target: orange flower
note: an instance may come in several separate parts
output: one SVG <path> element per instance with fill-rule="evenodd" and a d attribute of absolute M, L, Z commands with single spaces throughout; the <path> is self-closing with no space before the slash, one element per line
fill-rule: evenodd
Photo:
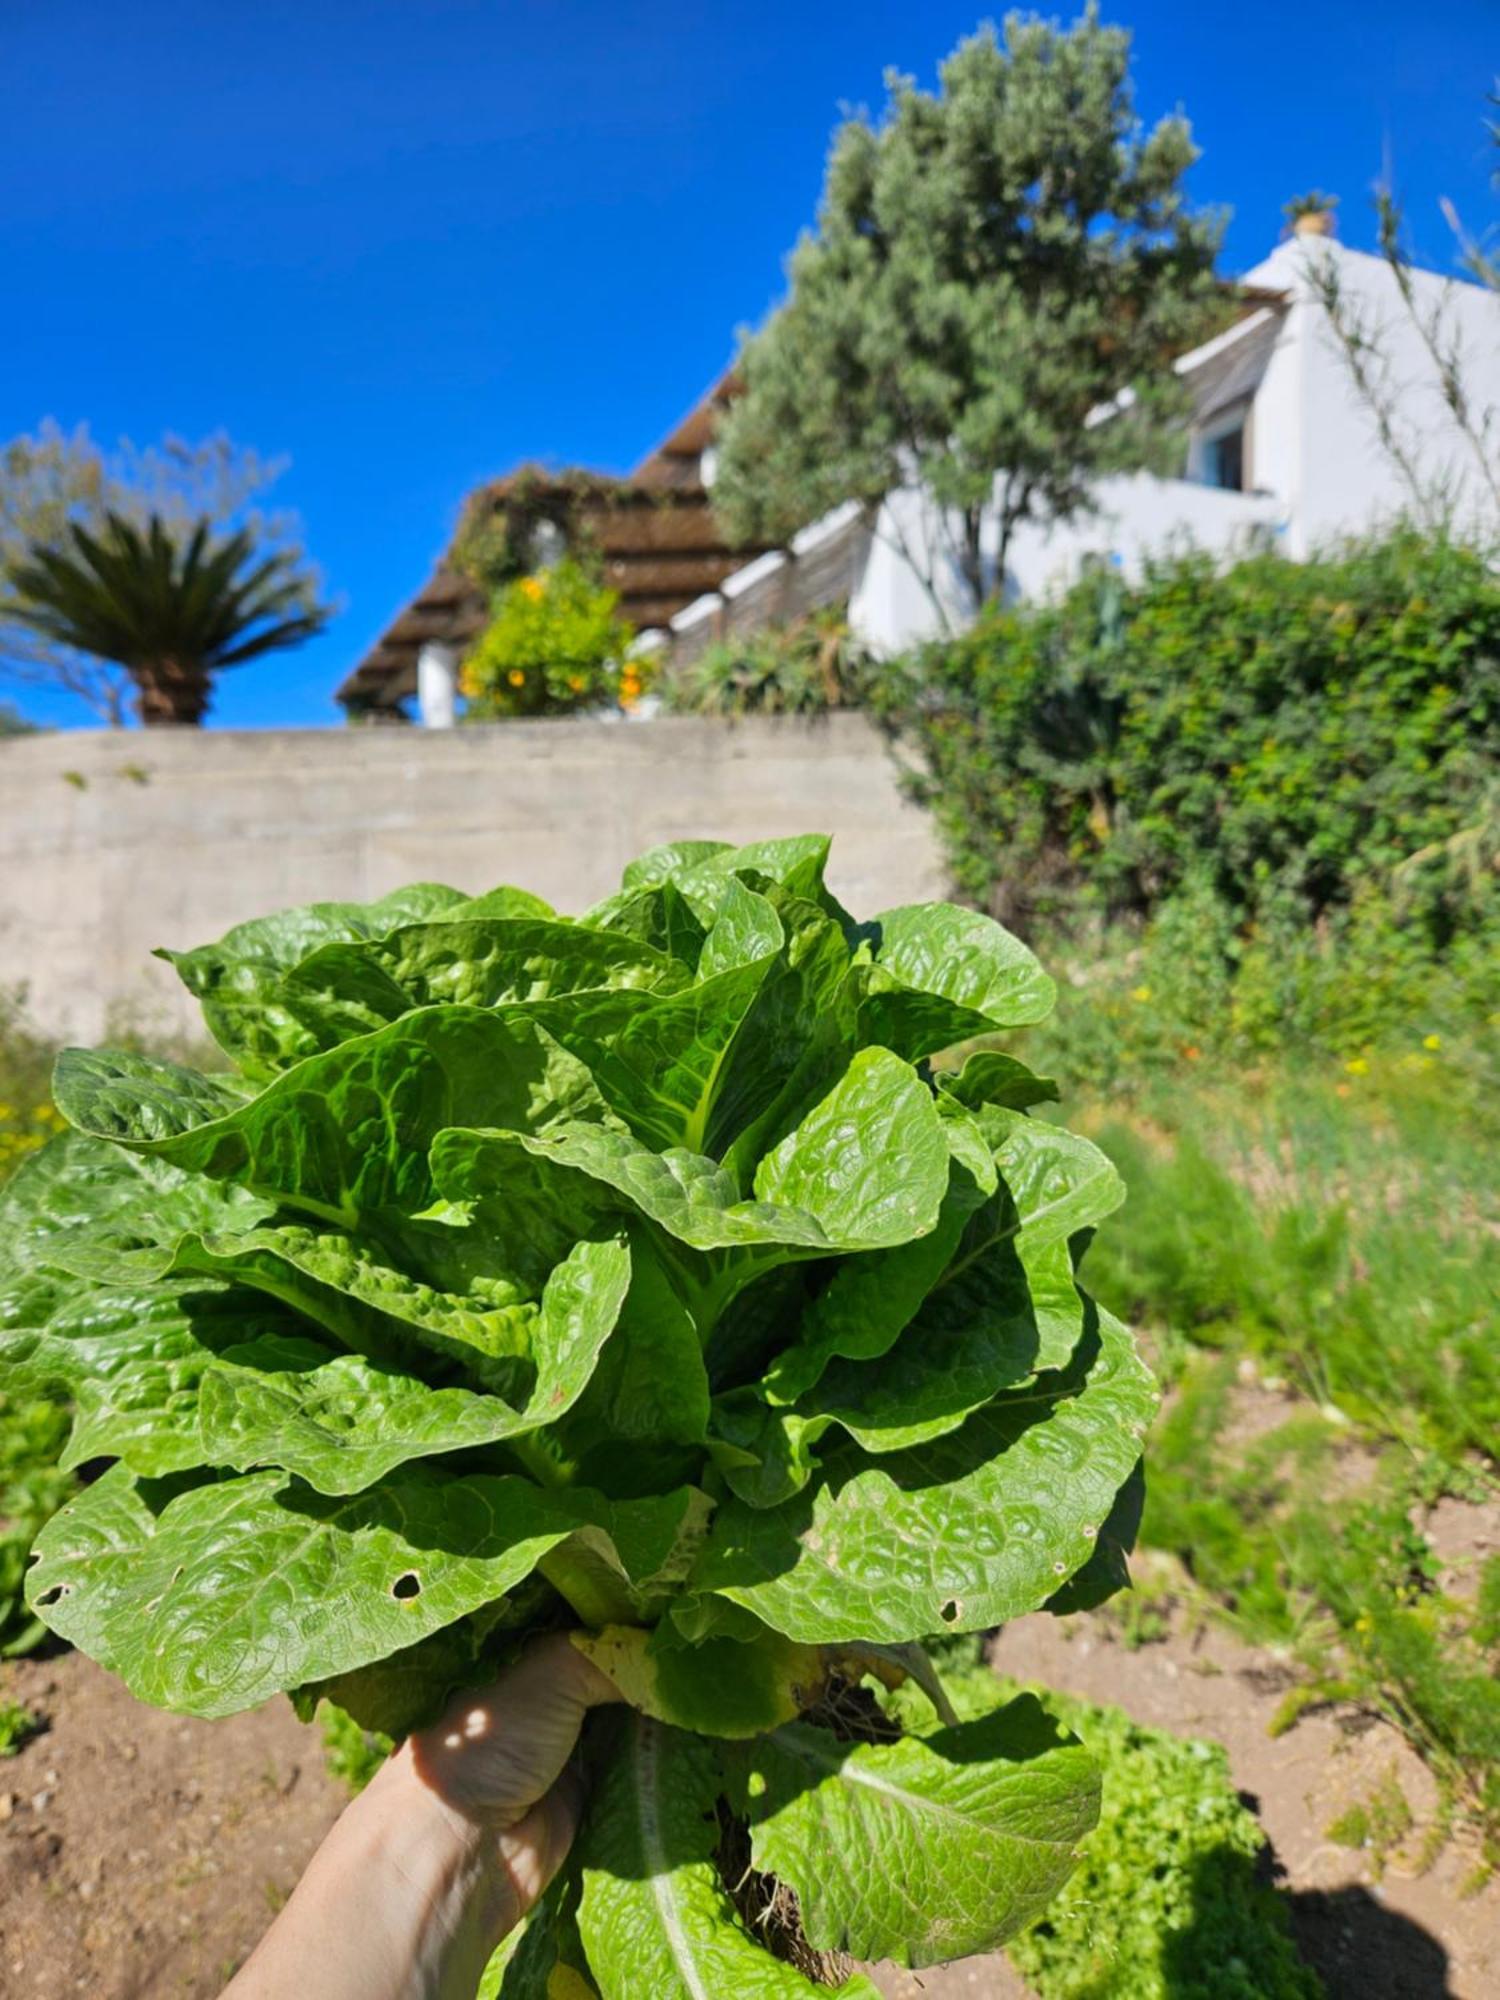
<path fill-rule="evenodd" d="M 518 587 L 521 593 L 531 602 L 539 602 L 545 592 L 545 585 L 541 577 L 529 576 L 520 580 Z"/>
<path fill-rule="evenodd" d="M 518 688 L 524 685 L 525 679 L 525 671 L 520 669 L 511 669 L 507 675 L 507 680 L 512 687 Z"/>

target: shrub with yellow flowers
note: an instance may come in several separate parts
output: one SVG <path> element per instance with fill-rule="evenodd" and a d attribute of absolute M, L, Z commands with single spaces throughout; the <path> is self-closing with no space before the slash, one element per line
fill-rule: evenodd
<path fill-rule="evenodd" d="M 619 615 L 617 594 L 600 584 L 587 567 L 570 557 L 553 567 L 509 582 L 494 594 L 491 619 L 462 668 L 460 685 L 472 720 L 485 720 L 564 713 L 609 706 L 629 709 L 646 692 L 653 669 L 651 661 L 628 657 L 634 633 Z"/>
<path fill-rule="evenodd" d="M 4 1182 L 28 1156 L 39 1149 L 64 1123 L 51 1101 L 49 1087 L 52 1049 L 28 1026 L 16 997 L 0 991 L 0 1182 Z"/>
<path fill-rule="evenodd" d="M 31 1153 L 39 1149 L 62 1125 L 62 1118 L 49 1101 L 18 1106 L 0 1099 L 0 1181 L 4 1180 Z"/>

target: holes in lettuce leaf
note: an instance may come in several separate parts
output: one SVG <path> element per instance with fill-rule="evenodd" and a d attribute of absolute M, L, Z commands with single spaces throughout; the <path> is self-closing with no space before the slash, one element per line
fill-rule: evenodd
<path fill-rule="evenodd" d="M 399 1601 L 409 1601 L 419 1597 L 422 1587 L 421 1578 L 413 1571 L 407 1571 L 398 1577 L 391 1586 L 391 1595 Z"/>
<path fill-rule="evenodd" d="M 962 1605 L 958 1599 L 950 1599 L 941 1607 L 940 1616 L 944 1623 L 952 1624 L 960 1617 L 962 1610 Z"/>

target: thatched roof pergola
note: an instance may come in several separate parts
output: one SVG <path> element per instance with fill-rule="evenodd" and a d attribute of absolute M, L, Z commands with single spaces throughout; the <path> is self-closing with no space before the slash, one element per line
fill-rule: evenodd
<path fill-rule="evenodd" d="M 465 521 L 522 509 L 532 517 L 565 518 L 601 558 L 605 581 L 619 593 L 621 613 L 638 632 L 663 628 L 676 613 L 763 551 L 756 547 L 731 548 L 715 520 L 702 474 L 702 456 L 711 444 L 717 412 L 736 393 L 733 375 L 726 375 L 631 473 L 620 478 L 576 468 L 557 470 L 525 465 L 477 490 L 466 504 Z M 402 704 L 416 692 L 418 656 L 424 644 L 435 641 L 462 651 L 480 634 L 489 613 L 483 591 L 453 563 L 452 547 L 432 576 L 340 686 L 336 697 L 350 712 L 397 721 L 406 719 Z"/>

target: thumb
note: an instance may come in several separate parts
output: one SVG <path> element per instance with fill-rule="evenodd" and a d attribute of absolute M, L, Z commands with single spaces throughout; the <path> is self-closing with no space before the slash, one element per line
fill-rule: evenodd
<path fill-rule="evenodd" d="M 577 1830 L 583 1802 L 583 1785 L 576 1767 L 570 1763 L 548 1793 L 532 1807 L 520 1821 L 496 1835 L 498 1855 L 517 1902 L 519 1915 L 526 1915 L 546 1889 L 568 1853 Z"/>

